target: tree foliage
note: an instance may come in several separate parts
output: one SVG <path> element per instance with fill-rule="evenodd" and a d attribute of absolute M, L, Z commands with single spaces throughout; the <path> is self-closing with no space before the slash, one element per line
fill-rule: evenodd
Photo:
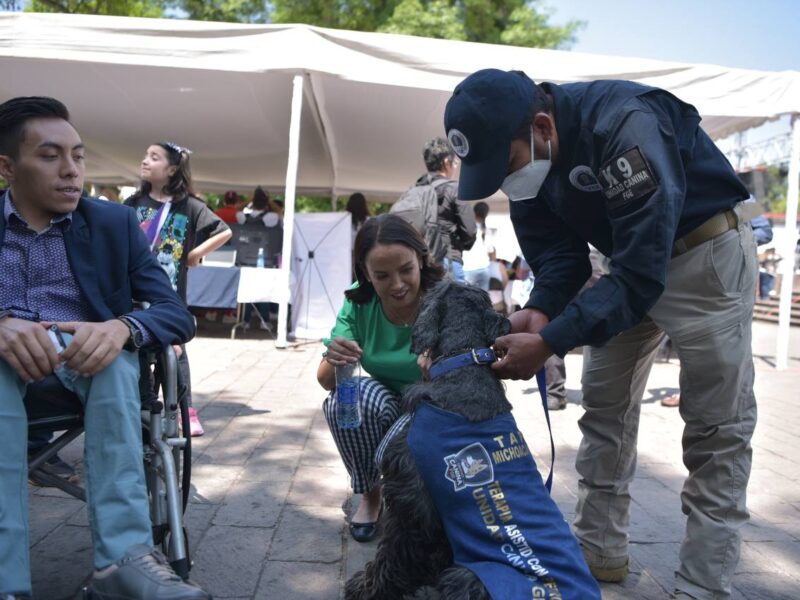
<path fill-rule="evenodd" d="M 574 42 L 576 32 L 584 23 L 573 20 L 560 27 L 549 24 L 550 15 L 539 0 L 313 0 L 273 0 L 272 21 L 276 23 L 307 23 L 326 27 L 408 34 L 429 37 L 534 47 L 563 48 Z"/>
<path fill-rule="evenodd" d="M 38 12 L 55 12 L 148 17 L 184 17 L 198 20 L 255 23 L 302 23 L 332 28 L 405 34 L 428 37 L 542 48 L 567 48 L 574 42 L 576 33 L 584 22 L 572 21 L 560 26 L 550 24 L 550 13 L 539 0 L 227 0 L 31 0 L 26 10 Z"/>
<path fill-rule="evenodd" d="M 32 0 L 25 10 L 35 12 L 66 13 L 142 17 L 163 17 L 166 0 Z"/>
<path fill-rule="evenodd" d="M 199 0 L 172 0 L 171 4 L 188 18 L 196 20 L 251 23 L 263 23 L 269 21 L 269 4 L 261 0 L 220 0 L 213 1 Z"/>

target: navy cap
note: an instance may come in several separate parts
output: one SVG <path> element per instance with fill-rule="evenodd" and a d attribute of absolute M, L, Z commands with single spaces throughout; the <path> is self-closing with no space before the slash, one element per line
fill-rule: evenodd
<path fill-rule="evenodd" d="M 470 75 L 456 87 L 446 106 L 444 122 L 448 139 L 454 151 L 461 159 L 458 198 L 462 200 L 475 200 L 488 197 L 498 190 L 507 174 L 511 142 L 515 133 L 529 115 L 535 96 L 535 83 L 522 72 L 484 69 Z"/>

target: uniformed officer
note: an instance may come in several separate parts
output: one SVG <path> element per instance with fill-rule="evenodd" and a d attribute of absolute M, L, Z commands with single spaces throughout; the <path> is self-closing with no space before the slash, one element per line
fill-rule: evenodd
<path fill-rule="evenodd" d="M 536 285 L 524 309 L 511 316 L 512 333 L 495 341 L 502 359 L 493 366 L 500 377 L 529 379 L 553 353 L 562 356 L 576 346 L 591 345 L 584 361 L 582 439 L 575 465 L 580 475 L 578 505 L 574 529 L 594 576 L 603 581 L 621 581 L 628 573 L 629 485 L 635 472 L 637 431 L 643 391 L 663 330 L 670 336 L 681 360 L 681 415 L 684 420 L 683 459 L 689 473 L 680 496 L 687 523 L 675 585 L 675 598 L 728 598 L 740 548 L 740 529 L 749 517 L 744 498 L 751 465 L 750 441 L 756 420 L 751 347 L 751 323 L 757 267 L 755 246 L 744 201 L 749 195 L 728 162 L 701 128 L 697 110 L 665 91 L 625 81 L 600 81 L 560 85 L 534 82 L 521 72 L 488 69 L 474 73 L 456 87 L 445 109 L 445 127 L 450 143 L 462 161 L 458 198 L 476 200 L 502 189 L 510 199 L 511 216 L 521 248 L 536 277 Z M 575 297 L 591 274 L 587 241 L 610 258 L 610 273 Z"/>

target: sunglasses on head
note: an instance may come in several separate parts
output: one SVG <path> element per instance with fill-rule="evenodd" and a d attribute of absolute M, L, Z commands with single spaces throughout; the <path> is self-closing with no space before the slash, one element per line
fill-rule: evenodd
<path fill-rule="evenodd" d="M 168 141 L 160 143 L 171 151 L 177 154 L 181 154 L 185 153 L 190 156 L 193 153 L 189 149 L 181 146 L 173 142 Z"/>

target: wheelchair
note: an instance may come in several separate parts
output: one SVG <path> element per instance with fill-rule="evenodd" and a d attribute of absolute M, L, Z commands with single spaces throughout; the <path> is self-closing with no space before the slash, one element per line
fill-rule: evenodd
<path fill-rule="evenodd" d="M 143 385 L 139 384 L 142 401 L 142 433 L 145 477 L 149 499 L 151 523 L 154 543 L 162 550 L 176 574 L 186 580 L 192 565 L 188 540 L 183 522 L 183 516 L 189 500 L 191 473 L 191 437 L 179 432 L 179 419 L 182 432 L 189 432 L 188 404 L 178 382 L 177 358 L 172 346 L 159 351 L 140 350 L 140 362 Z M 84 432 L 82 404 L 76 395 L 63 387 L 55 374 L 29 386 L 24 400 L 28 415 L 29 432 L 63 432 L 28 459 L 29 476 L 34 474 L 38 480 L 85 502 L 86 494 L 84 489 L 59 477 L 50 471 L 46 461 Z"/>

